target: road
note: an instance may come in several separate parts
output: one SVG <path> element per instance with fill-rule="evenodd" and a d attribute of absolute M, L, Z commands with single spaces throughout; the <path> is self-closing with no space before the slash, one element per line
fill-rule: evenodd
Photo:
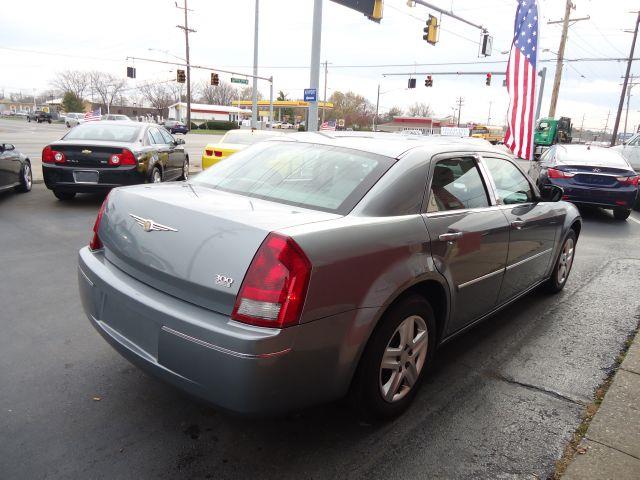
<path fill-rule="evenodd" d="M 29 157 L 33 166 L 34 180 L 37 182 L 42 180 L 41 155 L 44 146 L 61 138 L 69 129 L 63 124 L 30 123 L 20 120 L 0 119 L 0 143 L 13 143 L 17 149 Z M 190 156 L 191 171 L 195 173 L 201 170 L 201 156 L 206 144 L 216 142 L 223 136 L 217 135 L 188 134 L 184 136 L 178 135 L 186 141 L 184 148 Z"/>
<path fill-rule="evenodd" d="M 76 251 L 86 244 L 102 197 L 78 196 L 75 202 L 59 202 L 39 183 L 30 194 L 0 194 L 0 326 L 0 471 L 4 479 L 69 478 L 327 479 L 486 478 L 547 478 L 580 419 L 584 406 L 610 370 L 628 335 L 637 327 L 640 310 L 640 244 L 640 215 L 633 211 L 634 221 L 618 222 L 601 210 L 584 210 L 585 224 L 578 245 L 574 268 L 565 290 L 555 297 L 536 291 L 442 349 L 412 408 L 392 424 L 373 426 L 360 423 L 342 403 L 322 406 L 275 419 L 246 419 L 230 416 L 198 402 L 133 367 L 106 344 L 85 318 L 78 298 L 76 280 Z"/>

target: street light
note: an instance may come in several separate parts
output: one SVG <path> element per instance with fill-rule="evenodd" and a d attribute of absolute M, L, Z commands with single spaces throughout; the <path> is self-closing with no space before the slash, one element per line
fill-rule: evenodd
<path fill-rule="evenodd" d="M 380 91 L 380 83 L 378 83 L 378 89 L 376 107 L 376 112 L 373 121 L 373 126 L 372 128 L 375 133 L 377 122 L 377 120 L 379 112 L 379 104 L 380 96 L 394 91 L 405 90 L 409 90 L 406 88 L 397 88 L 393 89 L 383 92 Z"/>

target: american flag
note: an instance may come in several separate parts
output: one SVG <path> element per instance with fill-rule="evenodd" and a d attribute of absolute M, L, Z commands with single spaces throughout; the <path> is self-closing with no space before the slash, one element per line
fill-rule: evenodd
<path fill-rule="evenodd" d="M 536 68 L 538 29 L 538 7 L 537 0 L 520 0 L 517 6 L 514 34 L 506 75 L 508 89 L 510 101 L 507 117 L 508 124 L 504 142 L 516 156 L 525 159 L 531 160 L 533 156 L 534 110 L 536 91 Z"/>
<path fill-rule="evenodd" d="M 99 121 L 101 118 L 101 108 L 98 108 L 98 109 L 85 113 L 84 117 L 84 121 L 86 122 L 93 121 Z"/>
<path fill-rule="evenodd" d="M 326 121 L 322 123 L 319 129 L 321 131 L 335 131 L 336 129 L 336 122 L 337 121 L 334 120 L 330 121 Z"/>

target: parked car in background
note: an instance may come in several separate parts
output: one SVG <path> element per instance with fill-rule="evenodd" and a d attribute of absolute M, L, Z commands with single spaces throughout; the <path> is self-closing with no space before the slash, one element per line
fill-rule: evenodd
<path fill-rule="evenodd" d="M 46 122 L 50 124 L 52 123 L 52 117 L 50 113 L 41 110 L 37 110 L 27 115 L 27 122 L 35 121 L 38 123 Z"/>
<path fill-rule="evenodd" d="M 66 127 L 70 128 L 74 127 L 82 123 L 84 123 L 85 114 L 84 113 L 80 113 L 72 112 L 73 113 L 68 113 L 64 116 Z"/>
<path fill-rule="evenodd" d="M 25 110 L 18 110 L 13 114 L 16 116 L 23 117 L 27 117 L 29 114 L 29 112 Z"/>
<path fill-rule="evenodd" d="M 296 127 L 292 124 L 287 122 L 284 122 L 280 124 L 280 128 L 283 129 L 292 129 Z"/>
<path fill-rule="evenodd" d="M 106 114 L 108 115 L 103 115 L 101 118 L 102 121 L 132 121 L 131 118 L 125 115 L 119 114 Z"/>
<path fill-rule="evenodd" d="M 613 147 L 612 150 L 618 151 L 629 163 L 636 173 L 640 174 L 640 134 L 636 134 L 627 141 L 620 145 Z"/>
<path fill-rule="evenodd" d="M 563 199 L 579 204 L 593 205 L 613 210 L 614 218 L 625 221 L 629 216 L 638 196 L 639 176 L 618 150 L 588 145 L 557 144 L 552 146 L 537 160 L 531 163 L 530 173 L 540 188 L 553 184 L 564 189 Z"/>
<path fill-rule="evenodd" d="M 268 122 L 266 123 L 266 127 L 268 128 L 277 129 L 281 129 L 282 127 L 282 122 L 276 121 L 272 122 L 273 123 Z"/>
<path fill-rule="evenodd" d="M 70 200 L 78 193 L 105 192 L 116 186 L 187 179 L 189 170 L 189 159 L 183 148 L 184 141 L 180 139 L 176 140 L 163 128 L 153 124 L 125 121 L 101 122 L 85 122 L 71 130 L 60 140 L 46 146 L 42 153 L 42 165 L 45 184 L 59 200 Z"/>
<path fill-rule="evenodd" d="M 32 186 L 32 173 L 30 160 L 24 155 L 17 150 L 13 144 L 5 143 L 0 143 L 0 192 L 9 189 L 14 189 L 19 192 L 27 192 L 31 190 Z"/>
<path fill-rule="evenodd" d="M 163 123 L 164 127 L 172 134 L 180 133 L 183 134 L 187 134 L 189 131 L 189 129 L 183 122 L 174 120 L 168 120 Z"/>
<path fill-rule="evenodd" d="M 285 134 L 282 132 L 276 132 L 268 130 L 245 129 L 229 130 L 218 143 L 206 145 L 202 157 L 202 168 L 205 169 L 226 158 L 230 155 L 260 141 Z"/>
<path fill-rule="evenodd" d="M 92 325 L 123 357 L 168 382 L 225 409 L 246 414 L 280 412 L 338 399 L 348 394 L 366 417 L 389 418 L 401 414 L 413 400 L 438 347 L 539 286 L 558 293 L 568 280 L 582 223 L 576 206 L 560 200 L 561 188 L 550 186 L 541 191 L 502 150 L 444 138 L 427 140 L 390 135 L 342 136 L 325 133 L 292 134 L 255 144 L 206 170 L 185 185 L 157 185 L 114 189 L 99 210 L 90 246 L 80 250 L 78 281 L 83 307 Z"/>

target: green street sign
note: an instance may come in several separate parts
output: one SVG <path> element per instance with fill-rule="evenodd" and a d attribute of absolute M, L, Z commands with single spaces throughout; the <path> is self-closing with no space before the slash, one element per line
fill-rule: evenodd
<path fill-rule="evenodd" d="M 234 78 L 232 76 L 231 81 L 231 83 L 234 83 L 248 85 L 248 79 Z"/>

